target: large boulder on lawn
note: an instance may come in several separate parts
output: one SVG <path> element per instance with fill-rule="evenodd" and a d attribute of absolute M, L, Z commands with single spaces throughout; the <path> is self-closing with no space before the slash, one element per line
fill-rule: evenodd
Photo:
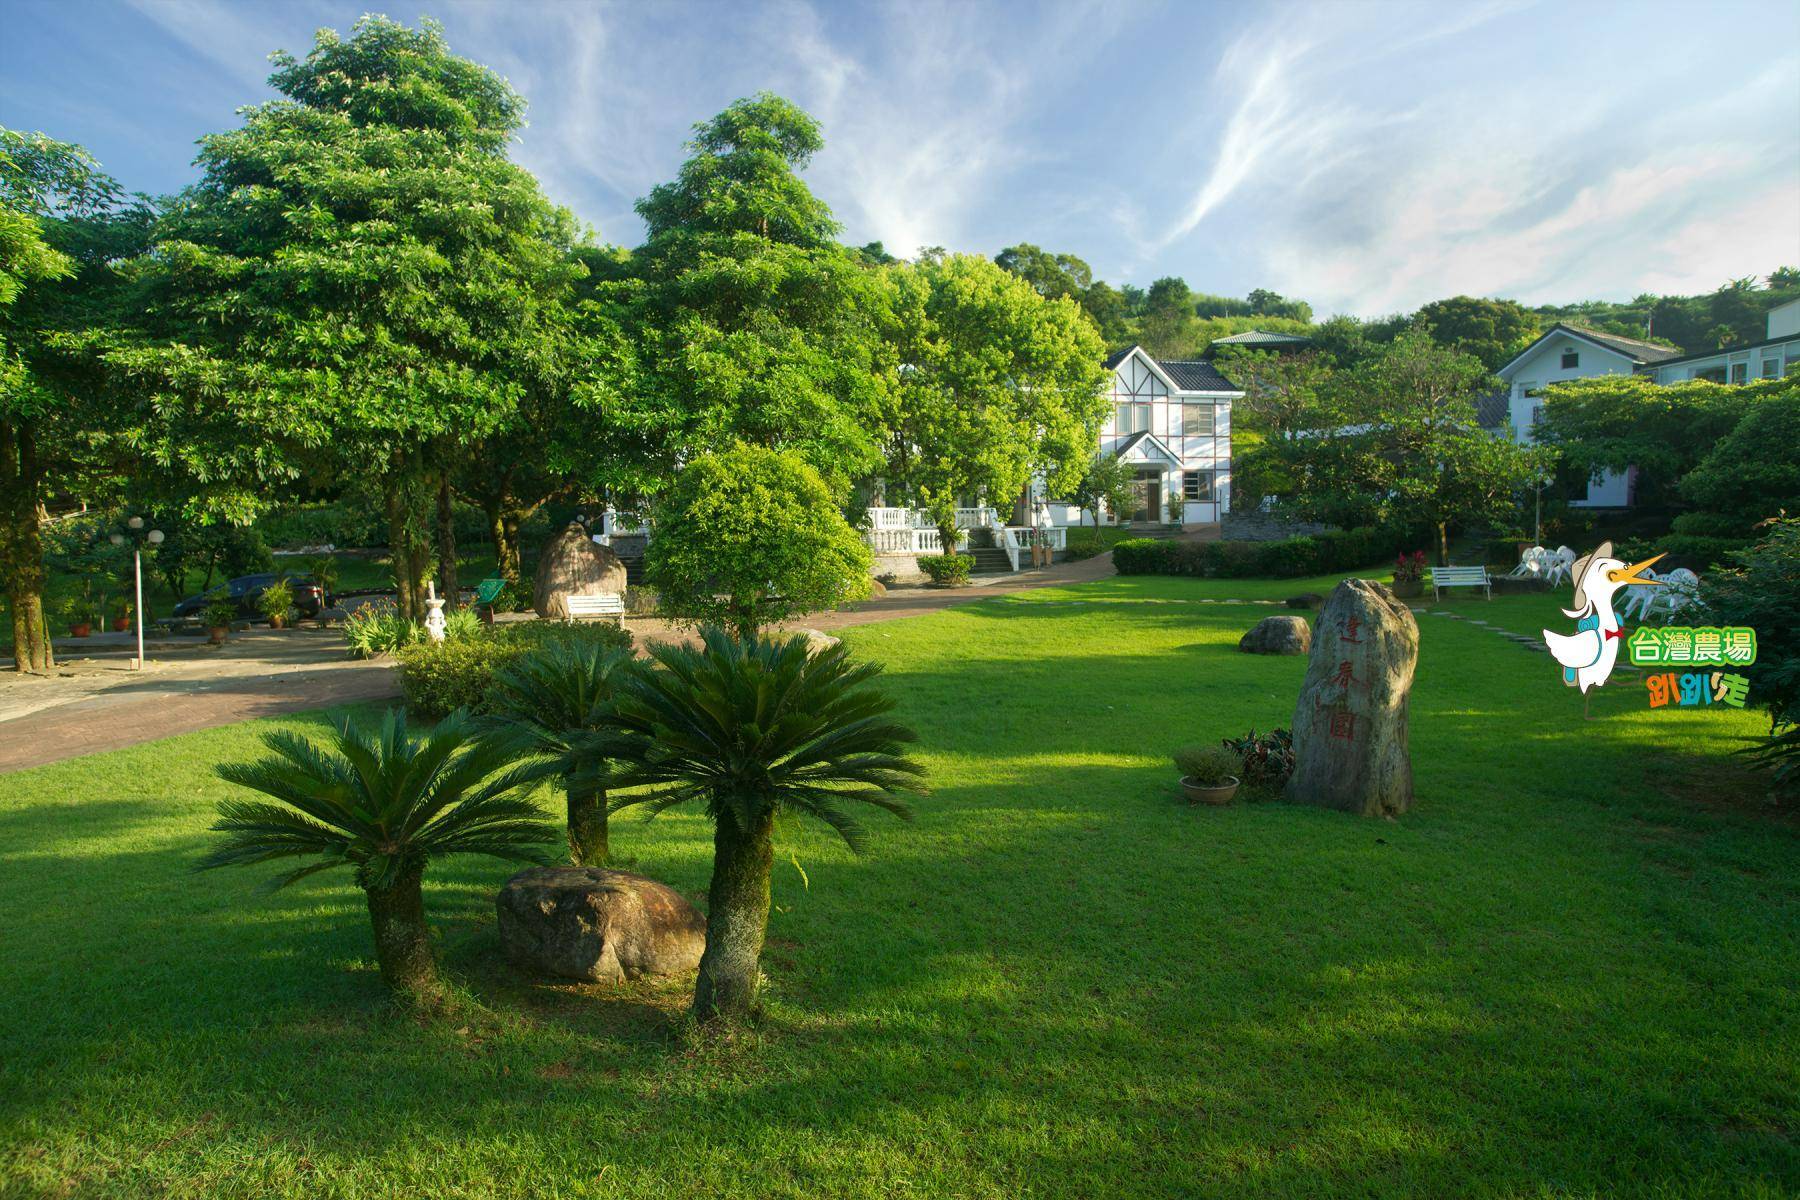
<path fill-rule="evenodd" d="M 1282 655 L 1299 655 L 1307 652 L 1312 644 L 1312 630 L 1304 617 L 1282 615 L 1266 617 L 1240 638 L 1238 648 L 1243 652 L 1257 654 Z"/>
<path fill-rule="evenodd" d="M 610 594 L 623 595 L 627 587 L 626 569 L 617 555 L 609 548 L 594 542 L 582 526 L 573 522 L 545 546 L 540 556 L 534 582 L 534 608 L 540 617 L 565 620 L 569 618 L 568 597 Z"/>
<path fill-rule="evenodd" d="M 504 952 L 511 965 L 530 974 L 603 982 L 653 975 L 679 974 L 697 968 L 705 946 L 706 920 L 693 905 L 665 884 L 631 873 L 599 867 L 532 867 L 510 878 L 497 897 L 499 931 Z"/>
<path fill-rule="evenodd" d="M 1291 728 L 1296 762 L 1285 792 L 1288 800 L 1372 816 L 1397 816 L 1411 806 L 1413 783 L 1408 744 L 1408 705 L 1419 645 L 1419 630 L 1410 609 L 1381 583 L 1347 578 L 1331 592 L 1318 616 L 1309 662 Z"/>

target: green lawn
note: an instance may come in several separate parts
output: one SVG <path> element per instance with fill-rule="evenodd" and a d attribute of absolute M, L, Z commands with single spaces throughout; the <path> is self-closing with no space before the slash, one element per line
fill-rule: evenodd
<path fill-rule="evenodd" d="M 520 983 L 499 961 L 491 898 L 505 865 L 453 859 L 426 886 L 444 957 L 468 992 L 452 1020 L 415 1023 L 382 1015 L 363 906 L 346 878 L 316 877 L 273 897 L 256 893 L 259 871 L 190 875 L 216 798 L 209 763 L 251 755 L 262 722 L 1 777 L 0 1195 L 312 1196 L 1776 1196 L 1800 1192 L 1800 863 L 1793 821 L 1771 814 L 1727 752 L 1764 727 L 1756 713 L 1649 711 L 1640 689 L 1603 696 L 1588 723 L 1550 661 L 1465 622 L 1426 614 L 1412 737 L 1419 803 L 1397 823 L 1267 803 L 1204 811 L 1177 803 L 1164 753 L 1179 743 L 1288 723 L 1304 662 L 1236 654 L 1236 637 L 1271 608 L 1191 601 L 1288 595 L 1311 584 L 1114 579 L 851 630 L 856 649 L 886 664 L 905 716 L 921 730 L 935 788 L 912 825 L 887 823 L 862 861 L 816 829 L 780 834 L 770 951 L 771 1013 L 757 1032 L 720 1043 L 682 1036 L 687 983 L 559 988 Z M 697 815 L 676 813 L 648 825 L 622 819 L 613 843 L 645 872 L 696 893 L 706 880 L 711 840 Z M 1560 619 L 1553 596 L 1453 600 L 1456 611 L 1530 630 Z"/>

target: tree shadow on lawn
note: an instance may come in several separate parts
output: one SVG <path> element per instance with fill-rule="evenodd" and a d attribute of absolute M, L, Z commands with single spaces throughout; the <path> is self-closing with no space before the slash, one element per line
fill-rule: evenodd
<path fill-rule="evenodd" d="M 105 1006 L 56 1037 L 55 1069 L 37 1054 L 13 1063 L 8 1112 L 50 1128 L 90 1110 L 85 1097 L 142 1097 L 167 1124 L 187 1125 L 235 1098 L 208 1142 L 360 1161 L 496 1133 L 562 1154 L 575 1146 L 621 1171 L 665 1172 L 686 1154 L 728 1165 L 734 1150 L 594 1133 L 597 1115 L 609 1130 L 732 1128 L 737 1155 L 771 1138 L 912 1148 L 922 1131 L 981 1143 L 1011 1127 L 1037 1134 L 980 1150 L 982 1170 L 1028 1183 L 1049 1157 L 1078 1180 L 1115 1172 L 1152 1194 L 1173 1179 L 1228 1176 L 1307 1191 L 1427 1177 L 1494 1153 L 1483 1169 L 1513 1179 L 1520 1167 L 1490 1146 L 1497 1130 L 1540 1143 L 1567 1174 L 1601 1180 L 1586 1143 L 1618 1144 L 1642 1133 L 1620 1091 L 1648 1094 L 1707 1073 L 1708 1029 L 1674 1050 L 1642 1036 L 1645 1008 L 1673 1028 L 1688 989 L 1620 942 L 1615 870 L 1595 870 L 1593 843 L 1549 827 L 1487 851 L 1419 824 L 1378 824 L 1286 805 L 1193 811 L 1165 799 L 1161 770 L 1069 767 L 1052 789 L 1029 777 L 945 785 L 912 831 L 883 829 L 874 858 L 854 861 L 821 835 L 799 835 L 813 887 L 778 884 L 772 946 L 794 960 L 776 971 L 768 1045 L 687 1050 L 672 1036 L 687 982 L 592 991 L 515 983 L 500 964 L 488 906 L 505 869 L 446 864 L 428 900 L 449 961 L 481 1002 L 469 1018 L 416 1025 L 379 1018 L 362 908 L 352 889 L 320 883 L 265 899 L 248 894 L 249 873 L 202 877 L 211 895 L 181 913 L 178 941 L 161 919 L 114 930 L 142 948 L 126 988 L 68 998 L 73 1009 Z M 140 878 L 200 850 L 199 846 L 118 857 L 112 878 Z M 1662 1162 L 1677 1174 L 1676 1149 L 1706 1157 L 1717 1148 L 1693 1130 L 1663 1129 Z M 1555 1080 L 1556 1103 L 1540 1104 L 1548 1063 L 1591 1061 L 1595 1071 Z M 323 1128 L 303 1115 L 338 1110 L 349 1096 L 373 1110 Z M 1515 877 L 1516 857 L 1544 858 L 1541 875 Z M 167 1150 L 172 1171 L 200 1146 Z M 107 896 L 76 897 L 117 918 Z M 121 1045 L 98 1035 L 129 1028 Z"/>

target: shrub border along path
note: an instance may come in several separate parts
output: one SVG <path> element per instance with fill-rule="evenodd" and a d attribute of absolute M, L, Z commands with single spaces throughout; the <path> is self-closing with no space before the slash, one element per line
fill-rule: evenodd
<path fill-rule="evenodd" d="M 307 668 L 265 672 L 248 662 L 244 672 L 171 678 L 152 671 L 142 675 L 120 673 L 116 683 L 73 700 L 0 721 L 0 774 L 256 718 L 389 698 L 399 695 L 391 659 L 359 662 L 345 659 L 337 638 Z M 1110 554 L 1020 573 L 961 589 L 900 589 L 849 610 L 814 614 L 792 626 L 828 630 L 934 612 L 1002 594 L 1106 578 L 1114 574 Z M 664 621 L 631 621 L 630 627 L 639 640 L 665 640 L 681 634 Z M 54 686 L 54 681 L 21 681 L 15 686 Z M 242 650 L 250 641 L 240 636 L 227 649 Z M 291 645 L 295 635 L 278 635 Z"/>

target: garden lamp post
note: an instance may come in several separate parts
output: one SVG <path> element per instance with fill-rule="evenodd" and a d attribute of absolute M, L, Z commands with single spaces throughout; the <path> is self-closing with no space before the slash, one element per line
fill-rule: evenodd
<path fill-rule="evenodd" d="M 143 544 L 158 545 L 164 541 L 164 532 L 157 529 L 145 529 L 145 520 L 140 516 L 131 516 L 126 523 L 129 533 L 113 533 L 109 538 L 114 546 L 123 546 L 129 537 L 134 545 L 135 612 L 137 619 L 137 654 L 132 664 L 133 671 L 142 669 L 144 662 L 144 618 L 141 557 Z"/>

